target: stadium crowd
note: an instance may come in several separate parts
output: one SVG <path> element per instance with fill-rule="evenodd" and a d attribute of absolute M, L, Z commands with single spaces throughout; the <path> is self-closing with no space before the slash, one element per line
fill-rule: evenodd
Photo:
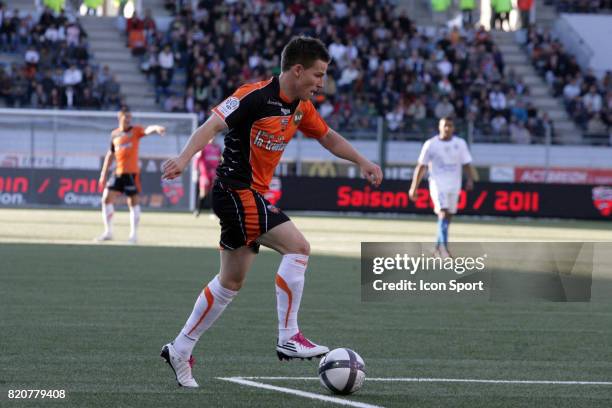
<path fill-rule="evenodd" d="M 385 116 L 392 139 L 409 132 L 421 137 L 435 131 L 437 119 L 446 116 L 455 116 L 461 129 L 468 121 L 474 123 L 474 135 L 492 141 L 511 141 L 529 144 L 543 134 L 549 122 L 545 114 L 532 107 L 528 86 L 513 72 L 505 73 L 502 54 L 484 29 L 451 29 L 417 28 L 405 14 L 396 14 L 392 3 L 371 0 L 349 3 L 300 0 L 288 3 L 262 1 L 254 2 L 203 0 L 193 10 L 187 2 L 174 3 L 176 12 L 167 31 L 160 31 L 151 15 L 135 16 L 127 21 L 127 39 L 133 53 L 141 58 L 141 68 L 154 83 L 158 100 L 165 110 L 195 112 L 203 121 L 211 108 L 242 83 L 256 81 L 279 73 L 280 51 L 289 38 L 297 34 L 309 34 L 322 39 L 328 46 L 332 59 L 324 92 L 315 99 L 318 109 L 331 126 L 348 132 L 376 128 L 376 117 Z M 0 71 L 0 95 L 9 107 L 116 108 L 121 102 L 120 85 L 107 66 L 100 68 L 90 62 L 86 34 L 76 18 L 62 13 L 56 15 L 45 9 L 38 21 L 2 7 L 0 30 L 0 48 L 23 56 L 23 63 L 5 64 Z"/>
<path fill-rule="evenodd" d="M 598 78 L 591 69 L 583 71 L 574 57 L 567 52 L 559 41 L 555 39 L 548 30 L 529 28 L 525 46 L 535 67 L 552 88 L 555 96 L 563 98 L 566 109 L 575 122 L 584 130 L 587 135 L 607 136 L 612 129 L 612 72 L 608 71 L 603 78 Z"/>
<path fill-rule="evenodd" d="M 37 22 L 31 15 L 23 15 L 17 10 L 8 10 L 4 4 L 0 3 L 0 52 L 14 55 L 13 62 L 0 63 L 0 99 L 3 99 L 6 106 L 17 107 L 83 109 L 92 109 L 103 108 L 114 109 L 121 104 L 120 85 L 107 66 L 100 69 L 91 62 L 87 39 L 87 35 L 75 17 L 61 12 L 55 15 L 50 9 L 44 9 Z"/>
<path fill-rule="evenodd" d="M 241 83 L 259 80 L 278 73 L 280 50 L 292 35 L 301 34 L 316 36 L 326 43 L 332 57 L 324 92 L 316 101 L 321 114 L 332 126 L 346 131 L 375 128 L 375 116 L 385 116 L 392 137 L 403 132 L 434 132 L 436 119 L 452 115 L 460 123 L 475 122 L 477 134 L 494 135 L 492 140 L 507 141 L 509 136 L 516 142 L 531 143 L 533 134 L 542 134 L 547 121 L 530 103 L 529 88 L 512 71 L 504 76 L 504 61 L 501 53 L 485 29 L 419 29 L 405 14 L 396 14 L 392 3 L 376 1 L 354 2 L 293 1 L 284 6 L 282 2 L 200 1 L 196 9 L 184 4 L 178 9 L 166 33 L 144 29 L 142 20 L 129 22 L 127 27 L 141 27 L 142 33 L 134 37 L 151 40 L 138 51 L 143 53 L 143 69 L 154 81 L 167 110 L 196 112 L 203 119 L 207 111 Z M 185 83 L 175 83 L 176 73 L 185 71 Z"/>

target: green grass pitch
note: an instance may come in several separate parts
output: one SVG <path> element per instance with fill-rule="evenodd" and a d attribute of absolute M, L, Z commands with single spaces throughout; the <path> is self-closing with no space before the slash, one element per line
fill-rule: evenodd
<path fill-rule="evenodd" d="M 184 323 L 201 288 L 218 271 L 218 226 L 205 215 L 197 219 L 188 214 L 143 213 L 139 246 L 124 245 L 129 226 L 126 211 L 116 214 L 115 244 L 92 244 L 92 238 L 101 232 L 100 212 L 57 210 L 0 210 L 0 407 L 317 407 L 341 405 L 222 381 L 217 377 L 315 377 L 317 361 L 278 362 L 275 354 L 276 326 L 274 276 L 280 257 L 271 251 L 261 251 L 242 291 L 214 327 L 202 339 L 193 353 L 197 362 L 193 373 L 202 387 L 192 391 L 177 387 L 170 369 L 158 356 L 160 347 L 172 339 Z M 359 243 L 363 241 L 431 241 L 435 233 L 434 217 L 387 219 L 295 216 L 295 221 L 310 241 L 313 248 L 300 315 L 300 326 L 307 336 L 330 347 L 351 347 L 365 358 L 368 378 L 435 378 L 501 380 L 612 381 L 612 304 L 596 303 L 469 304 L 451 301 L 426 305 L 403 303 L 364 303 L 360 302 Z M 612 385 L 407 382 L 366 381 L 363 389 L 345 401 L 391 407 L 612 407 Z M 612 240 L 609 223 L 596 222 L 459 219 L 450 226 L 451 241 L 545 240 Z M 66 389 L 66 400 L 8 400 L 8 389 Z M 254 381 L 329 396 L 317 381 L 286 379 Z"/>

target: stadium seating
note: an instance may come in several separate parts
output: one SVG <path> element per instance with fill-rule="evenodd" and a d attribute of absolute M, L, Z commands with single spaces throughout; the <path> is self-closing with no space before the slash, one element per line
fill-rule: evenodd
<path fill-rule="evenodd" d="M 535 67 L 551 87 L 555 96 L 562 98 L 569 114 L 585 133 L 585 138 L 592 143 L 601 143 L 606 144 L 610 141 L 608 136 L 612 125 L 612 72 L 608 71 L 602 79 L 598 78 L 591 70 L 583 71 L 577 62 L 575 57 L 569 54 L 558 40 L 554 38 L 550 32 L 532 27 L 528 30 L 525 47 Z"/>
<path fill-rule="evenodd" d="M 8 57 L 9 63 L 0 64 L 0 97 L 6 106 L 17 107 L 84 109 L 115 109 L 120 103 L 120 84 L 113 79 L 108 67 L 101 69 L 92 62 L 87 41 L 87 34 L 78 20 L 74 16 L 63 13 L 55 15 L 48 9 L 44 9 L 37 21 L 31 14 L 22 14 L 17 10 L 6 10 L 0 30 L 0 51 Z"/>
<path fill-rule="evenodd" d="M 485 30 L 438 30 L 426 27 L 418 27 L 404 14 L 397 15 L 391 5 L 376 7 L 380 2 L 371 1 L 361 5 L 321 2 L 309 4 L 297 2 L 284 9 L 277 9 L 275 4 L 263 2 L 257 6 L 246 3 L 201 2 L 194 11 L 188 6 L 180 7 L 165 34 L 155 36 L 156 43 L 149 48 L 147 68 L 150 73 L 160 49 L 169 44 L 174 53 L 176 79 L 156 76 L 161 95 L 174 94 L 165 109 L 194 111 L 203 119 L 206 111 L 240 83 L 259 80 L 278 72 L 278 57 L 283 45 L 293 35 L 305 33 L 318 37 L 328 45 L 333 61 L 329 69 L 325 92 L 316 99 L 322 115 L 331 125 L 349 133 L 375 128 L 378 115 L 386 118 L 391 139 L 425 138 L 435 131 L 437 118 L 446 115 L 456 116 L 461 129 L 468 120 L 475 122 L 475 138 L 492 142 L 509 142 L 511 130 L 517 130 L 525 136 L 520 140 L 529 143 L 533 134 L 542 135 L 544 125 L 536 110 L 529 106 L 529 88 L 515 76 L 503 76 L 504 58 Z M 392 45 L 383 47 L 381 39 Z"/>

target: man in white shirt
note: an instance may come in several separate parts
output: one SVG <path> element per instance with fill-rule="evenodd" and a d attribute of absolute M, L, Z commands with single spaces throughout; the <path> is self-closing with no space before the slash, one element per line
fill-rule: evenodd
<path fill-rule="evenodd" d="M 496 86 L 494 90 L 489 94 L 489 101 L 491 106 L 493 110 L 498 111 L 502 111 L 506 109 L 507 105 L 505 94 L 501 90 L 499 86 Z"/>
<path fill-rule="evenodd" d="M 76 64 L 71 64 L 69 68 L 64 71 L 63 78 L 63 84 L 68 87 L 75 86 L 79 85 L 82 81 L 82 74 L 81 70 L 77 68 Z"/>
<path fill-rule="evenodd" d="M 456 213 L 462 179 L 462 168 L 465 172 L 467 177 L 466 190 L 473 190 L 473 174 L 474 170 L 471 165 L 472 158 L 465 140 L 453 136 L 454 126 L 452 118 L 446 117 L 439 121 L 439 134 L 427 140 L 423 145 L 414 174 L 409 192 L 410 200 L 417 201 L 417 189 L 427 169 L 429 170 L 429 185 L 430 195 L 434 205 L 434 211 L 438 216 L 438 235 L 434 254 L 445 258 L 451 256 L 448 250 L 448 231 L 452 215 Z"/>
<path fill-rule="evenodd" d="M 575 97 L 580 95 L 580 86 L 577 81 L 576 78 L 572 78 L 572 79 L 569 83 L 564 86 L 563 90 L 563 94 L 566 101 L 570 101 Z"/>
<path fill-rule="evenodd" d="M 595 85 L 592 85 L 589 92 L 583 97 L 583 102 L 589 114 L 592 114 L 600 112 L 602 108 L 602 98 L 600 94 L 599 94 Z"/>

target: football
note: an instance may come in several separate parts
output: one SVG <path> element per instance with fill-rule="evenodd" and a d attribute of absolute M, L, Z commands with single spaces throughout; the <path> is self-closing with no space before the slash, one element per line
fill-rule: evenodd
<path fill-rule="evenodd" d="M 346 348 L 338 348 L 329 352 L 320 362 L 318 371 L 321 384 L 335 394 L 347 395 L 355 392 L 362 388 L 365 378 L 365 364 L 363 359 L 353 350 Z"/>

